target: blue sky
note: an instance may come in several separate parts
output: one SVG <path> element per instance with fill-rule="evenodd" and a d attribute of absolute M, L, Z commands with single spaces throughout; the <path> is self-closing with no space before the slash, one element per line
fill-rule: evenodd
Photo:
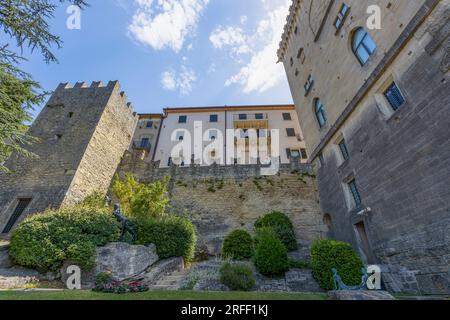
<path fill-rule="evenodd" d="M 63 5 L 50 22 L 52 31 L 60 36 L 64 42 L 63 48 L 54 50 L 60 62 L 46 65 L 39 52 L 24 53 L 29 60 L 21 66 L 48 90 L 52 90 L 61 82 L 119 80 L 138 113 L 160 112 L 164 107 L 177 106 L 192 106 L 293 103 L 282 65 L 276 63 L 276 52 L 288 10 L 290 0 L 89 0 L 91 6 L 81 13 L 81 30 L 70 30 L 66 27 L 67 5 Z"/>

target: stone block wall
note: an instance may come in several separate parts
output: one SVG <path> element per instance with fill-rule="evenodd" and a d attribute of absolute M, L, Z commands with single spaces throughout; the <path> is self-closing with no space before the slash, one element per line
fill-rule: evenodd
<path fill-rule="evenodd" d="M 286 213 L 294 223 L 297 239 L 311 241 L 325 237 L 328 228 L 323 223 L 316 186 L 316 180 L 311 166 L 297 163 L 282 166 L 278 175 L 272 176 L 260 176 L 261 166 L 256 165 L 238 166 L 218 166 L 202 167 L 196 166 L 184 167 L 159 168 L 159 163 L 150 163 L 139 160 L 137 154 L 127 153 L 119 169 L 119 175 L 132 172 L 140 181 L 149 182 L 157 180 L 167 176 L 171 178 L 169 187 L 170 199 L 170 212 L 176 214 L 188 214 L 198 229 L 200 244 L 205 244 L 211 254 L 219 254 L 224 237 L 231 231 L 235 229 L 245 229 L 252 232 L 254 223 L 258 217 L 273 211 L 280 211 Z"/>

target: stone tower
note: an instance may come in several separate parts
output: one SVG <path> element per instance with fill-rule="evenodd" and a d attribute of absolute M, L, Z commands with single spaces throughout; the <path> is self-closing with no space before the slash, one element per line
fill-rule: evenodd
<path fill-rule="evenodd" d="M 129 148 L 137 122 L 137 117 L 120 86 L 118 82 L 114 81 L 105 86 L 100 82 L 93 82 L 91 86 L 84 83 L 78 83 L 73 87 L 67 84 L 60 84 L 32 125 L 29 133 L 40 140 L 27 149 L 40 157 L 36 159 L 27 159 L 14 155 L 4 164 L 14 173 L 10 174 L 0 173 L 0 233 L 8 234 L 15 225 L 28 215 L 39 212 L 49 207 L 55 207 L 76 202 L 95 191 L 106 191 L 125 151 Z"/>

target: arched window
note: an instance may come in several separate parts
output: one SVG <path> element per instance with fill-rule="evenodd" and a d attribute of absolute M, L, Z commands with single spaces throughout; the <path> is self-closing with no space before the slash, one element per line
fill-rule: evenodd
<path fill-rule="evenodd" d="M 376 47 L 376 44 L 364 28 L 360 28 L 355 31 L 353 36 L 352 43 L 352 48 L 354 53 L 357 57 L 361 64 L 362 65 L 366 64 L 370 57 L 375 51 Z"/>
<path fill-rule="evenodd" d="M 315 110 L 315 114 L 320 127 L 321 128 L 325 126 L 327 120 L 326 117 L 325 112 L 325 108 L 321 101 L 318 99 L 316 99 L 314 108 Z"/>

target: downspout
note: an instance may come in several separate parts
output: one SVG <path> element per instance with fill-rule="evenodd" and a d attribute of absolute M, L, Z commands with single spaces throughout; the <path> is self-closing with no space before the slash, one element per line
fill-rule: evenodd
<path fill-rule="evenodd" d="M 154 162 L 155 157 L 159 142 L 160 135 L 163 125 L 163 123 L 165 116 L 164 114 L 161 118 L 161 121 L 158 132 L 155 146 L 152 156 L 152 162 Z"/>

